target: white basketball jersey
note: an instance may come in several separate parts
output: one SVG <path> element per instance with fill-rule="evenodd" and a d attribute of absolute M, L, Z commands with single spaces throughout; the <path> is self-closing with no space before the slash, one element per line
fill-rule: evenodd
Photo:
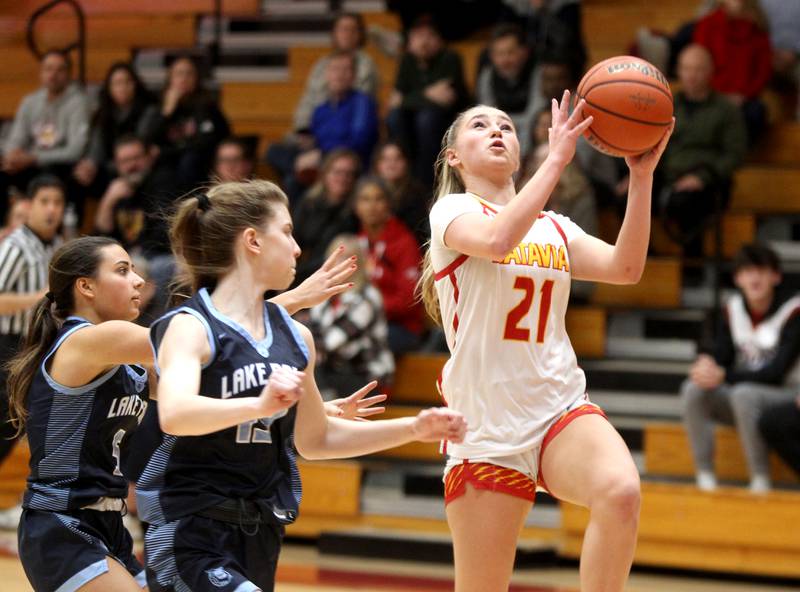
<path fill-rule="evenodd" d="M 737 367 L 753 371 L 761 369 L 773 359 L 779 346 L 780 337 L 784 326 L 789 319 L 800 310 L 800 296 L 795 296 L 787 300 L 771 315 L 754 326 L 751 318 L 746 308 L 743 296 L 738 293 L 729 299 L 726 306 L 731 335 L 736 351 L 736 358 L 735 362 Z M 800 359 L 789 369 L 782 384 L 789 385 L 800 385 Z"/>
<path fill-rule="evenodd" d="M 430 246 L 443 325 L 451 355 L 443 370 L 440 387 L 448 406 L 464 414 L 468 423 L 468 432 L 462 445 L 448 443 L 448 453 L 463 458 L 511 455 L 540 445 L 550 422 L 586 392 L 585 375 L 579 367 L 565 327 L 565 318 L 571 279 L 568 243 L 584 232 L 566 217 L 550 212 L 543 212 L 518 246 L 501 261 L 470 257 L 444 246 L 443 237 L 448 225 L 458 216 L 473 212 L 492 217 L 504 207 L 482 200 L 472 193 L 447 195 L 436 202 L 430 214 L 432 237 Z"/>

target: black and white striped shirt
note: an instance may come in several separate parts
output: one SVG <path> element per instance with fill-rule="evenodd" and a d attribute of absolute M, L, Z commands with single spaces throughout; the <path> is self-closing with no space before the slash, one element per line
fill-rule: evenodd
<path fill-rule="evenodd" d="M 24 225 L 14 231 L 0 243 L 0 293 L 11 293 L 22 294 L 36 292 L 48 286 L 48 267 L 53 253 L 61 243 L 60 237 L 46 245 L 30 228 Z M 22 335 L 29 321 L 30 311 L 24 310 L 10 315 L 0 315 L 0 335 Z"/>

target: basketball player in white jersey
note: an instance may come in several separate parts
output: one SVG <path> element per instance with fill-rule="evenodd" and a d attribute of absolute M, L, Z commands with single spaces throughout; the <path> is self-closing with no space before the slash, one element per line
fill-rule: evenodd
<path fill-rule="evenodd" d="M 569 116 L 569 92 L 565 92 L 560 105 L 553 100 L 548 157 L 530 181 L 517 194 L 512 176 L 519 167 L 519 143 L 511 120 L 503 111 L 483 105 L 462 113 L 446 132 L 437 169 L 436 201 L 430 215 L 432 235 L 420 289 L 430 312 L 441 319 L 451 354 L 440 379 L 441 392 L 448 405 L 464 414 L 468 422 L 468 435 L 460 445 L 449 444 L 445 481 L 447 515 L 454 542 L 457 592 L 507 590 L 511 576 L 518 535 L 532 506 L 537 485 L 559 499 L 590 508 L 591 518 L 585 535 L 580 572 L 582 592 L 622 590 L 632 562 L 636 538 L 640 497 L 639 475 L 626 446 L 600 410 L 587 399 L 585 375 L 578 365 L 564 325 L 571 278 L 620 284 L 637 283 L 645 265 L 649 237 L 652 176 L 672 129 L 649 153 L 626 159 L 631 179 L 626 214 L 615 246 L 589 235 L 564 216 L 542 210 L 567 163 L 573 158 L 577 140 L 593 119 L 582 120 L 583 100 Z"/>

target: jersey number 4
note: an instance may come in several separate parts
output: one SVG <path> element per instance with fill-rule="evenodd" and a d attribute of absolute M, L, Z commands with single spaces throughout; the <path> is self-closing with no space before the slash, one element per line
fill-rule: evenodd
<path fill-rule="evenodd" d="M 530 329 L 519 326 L 521 322 L 528 314 L 532 306 L 535 292 L 535 285 L 532 277 L 522 276 L 517 276 L 514 285 L 514 290 L 522 290 L 524 294 L 522 300 L 508 313 L 503 334 L 504 339 L 519 341 L 530 341 Z M 536 339 L 536 343 L 543 343 L 551 304 L 552 292 L 554 280 L 547 280 L 542 283 L 539 308 Z"/>

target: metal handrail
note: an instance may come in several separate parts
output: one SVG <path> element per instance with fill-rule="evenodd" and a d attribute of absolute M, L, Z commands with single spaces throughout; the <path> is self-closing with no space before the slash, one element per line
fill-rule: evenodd
<path fill-rule="evenodd" d="M 39 59 L 49 50 L 55 49 L 67 53 L 77 48 L 78 54 L 79 80 L 84 85 L 86 81 L 86 30 L 84 10 L 76 0 L 53 0 L 34 11 L 28 22 L 26 34 L 27 44 L 34 55 Z M 35 24 L 38 19 L 53 8 L 61 4 L 67 4 L 73 8 L 78 22 L 78 39 L 74 42 L 62 48 L 48 48 L 44 51 L 40 50 L 34 37 Z"/>

